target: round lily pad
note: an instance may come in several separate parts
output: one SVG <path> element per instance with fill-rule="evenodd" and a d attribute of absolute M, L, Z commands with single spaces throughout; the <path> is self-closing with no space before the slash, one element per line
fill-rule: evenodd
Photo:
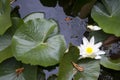
<path fill-rule="evenodd" d="M 58 63 L 60 59 L 63 55 L 66 48 L 65 41 L 63 36 L 59 34 L 57 24 L 54 20 L 50 19 L 51 20 L 41 19 L 33 19 L 28 21 L 24 24 L 18 29 L 13 37 L 12 42 L 12 48 L 13 54 L 17 60 L 19 60 L 25 63 L 28 63 L 34 65 L 49 66 L 54 65 Z"/>

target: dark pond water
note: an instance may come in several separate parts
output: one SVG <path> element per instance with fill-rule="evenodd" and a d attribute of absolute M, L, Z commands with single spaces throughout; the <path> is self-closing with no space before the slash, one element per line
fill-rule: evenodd
<path fill-rule="evenodd" d="M 50 18 L 55 19 L 58 24 L 60 29 L 60 33 L 63 35 L 64 35 L 67 45 L 67 47 L 69 43 L 71 43 L 75 45 L 79 45 L 81 42 L 81 38 L 82 40 L 83 35 L 86 30 L 85 26 L 86 26 L 87 19 L 81 19 L 77 16 L 75 17 L 68 15 L 66 15 L 62 7 L 61 6 L 60 7 L 58 3 L 52 6 L 55 6 L 53 7 L 43 6 L 42 2 L 41 4 L 39 0 L 16 0 L 18 1 L 14 2 L 12 6 L 14 7 L 18 5 L 20 7 L 19 11 L 21 18 L 23 18 L 27 15 L 34 12 L 43 12 L 45 14 L 45 18 L 49 19 Z M 115 71 L 101 67 L 101 74 L 98 80 L 120 80 L 120 73 L 119 71 Z M 44 71 L 45 75 L 46 75 L 46 79 L 53 74 L 56 74 L 58 71 L 58 67 L 56 67 L 56 68 L 50 71 L 49 72 L 46 68 Z M 68 16 L 71 20 L 67 21 L 65 20 Z"/>

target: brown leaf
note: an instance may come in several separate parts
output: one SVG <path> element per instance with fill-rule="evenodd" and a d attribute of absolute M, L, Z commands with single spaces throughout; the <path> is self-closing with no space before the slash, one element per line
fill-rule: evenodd
<path fill-rule="evenodd" d="M 15 70 L 17 74 L 18 77 L 20 73 L 21 74 L 23 72 L 24 68 L 22 67 L 23 68 L 19 68 Z"/>
<path fill-rule="evenodd" d="M 84 71 L 84 68 L 81 66 L 80 66 L 77 64 L 73 62 L 72 61 L 73 66 L 79 71 L 82 72 L 80 71 Z"/>

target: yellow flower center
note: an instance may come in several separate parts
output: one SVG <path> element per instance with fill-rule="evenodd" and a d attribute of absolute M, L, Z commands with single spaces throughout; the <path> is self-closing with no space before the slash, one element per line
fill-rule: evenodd
<path fill-rule="evenodd" d="M 86 49 L 86 53 L 89 55 L 93 53 L 93 48 L 91 47 L 87 47 Z"/>

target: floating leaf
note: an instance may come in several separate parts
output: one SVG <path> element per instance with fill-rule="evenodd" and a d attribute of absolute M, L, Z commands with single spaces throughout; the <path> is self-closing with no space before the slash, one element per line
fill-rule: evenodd
<path fill-rule="evenodd" d="M 116 70 L 120 70 L 120 59 L 114 60 L 110 59 L 106 57 L 104 57 L 101 59 L 101 63 L 100 61 L 101 65 L 102 65 L 107 68 L 108 68 Z"/>
<path fill-rule="evenodd" d="M 13 37 L 12 44 L 12 50 L 16 59 L 21 61 L 25 63 L 29 63 L 33 65 L 37 65 L 48 66 L 54 65 L 58 63 L 60 59 L 63 55 L 64 52 L 66 48 L 65 41 L 63 37 L 63 36 L 58 33 L 58 28 L 56 22 L 50 19 L 51 20 L 41 19 L 34 19 L 32 20 L 31 20 L 27 22 L 18 29 Z"/>
<path fill-rule="evenodd" d="M 11 11 L 10 4 L 10 0 L 0 0 L 0 35 L 4 34 L 4 33 L 12 24 L 11 25 L 10 12 Z"/>
<path fill-rule="evenodd" d="M 0 36 L 0 63 L 6 59 L 12 57 L 13 55 L 11 49 L 11 44 L 12 36 L 13 36 L 15 32 L 18 27 L 16 26 L 21 25 L 22 25 L 23 22 L 24 21 L 18 18 L 12 18 L 12 23 L 13 23 L 12 27 L 9 28 L 4 35 Z"/>
<path fill-rule="evenodd" d="M 33 19 L 40 18 L 44 18 L 44 13 L 33 13 L 31 14 L 30 14 L 24 18 L 24 22 L 26 22 Z"/>
<path fill-rule="evenodd" d="M 97 43 L 98 42 L 102 42 L 106 40 L 106 39 L 111 35 L 107 34 L 101 30 L 97 31 L 92 31 L 90 34 L 90 35 L 95 37 L 95 42 Z"/>
<path fill-rule="evenodd" d="M 11 50 L 11 46 L 8 47 L 4 49 L 5 50 L 0 51 L 0 63 L 6 59 L 12 57 L 13 56 Z"/>
<path fill-rule="evenodd" d="M 37 67 L 28 65 L 25 65 L 17 61 L 13 58 L 11 58 L 7 60 L 0 64 L 0 80 L 37 80 Z M 21 68 L 24 68 L 24 70 L 19 73 L 18 73 L 15 71 Z"/>
<path fill-rule="evenodd" d="M 75 74 L 74 79 L 75 80 L 98 80 L 100 70 L 99 61 L 100 60 L 86 59 L 81 59 L 83 60 L 79 60 L 78 64 L 84 68 L 84 70 L 80 72 L 79 71 Z"/>
<path fill-rule="evenodd" d="M 72 62 L 76 62 L 79 56 L 79 52 L 78 48 L 74 46 L 70 46 L 69 51 L 69 52 L 65 54 L 60 63 L 59 72 L 58 76 L 58 80 L 72 80 L 74 73 Z"/>
<path fill-rule="evenodd" d="M 119 20 L 120 18 L 120 4 L 119 6 L 120 0 L 115 0 L 117 1 L 113 0 L 102 0 L 101 3 L 99 2 L 95 5 L 94 6 L 92 10 L 92 11 L 91 15 L 94 20 L 95 21 L 96 21 L 101 28 L 107 33 L 115 34 L 116 36 L 120 36 L 120 26 L 119 28 L 120 24 Z"/>

